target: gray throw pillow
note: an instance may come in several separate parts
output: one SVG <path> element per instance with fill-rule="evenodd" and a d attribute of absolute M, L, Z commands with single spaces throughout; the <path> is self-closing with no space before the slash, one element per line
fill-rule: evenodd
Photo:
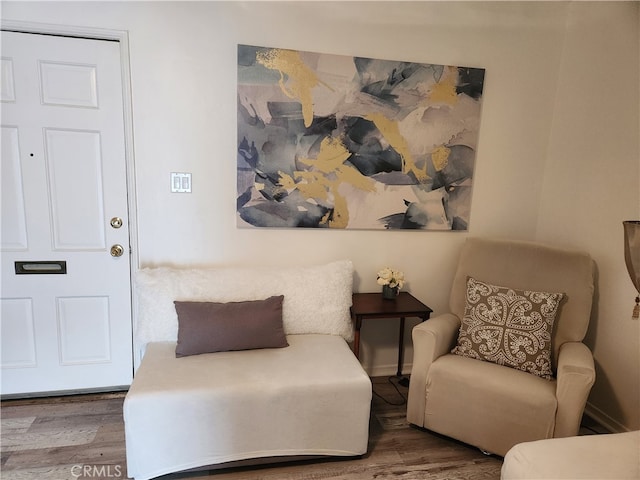
<path fill-rule="evenodd" d="M 176 357 L 226 351 L 272 348 L 280 348 L 288 346 L 283 326 L 282 313 L 282 306 L 284 295 L 270 297 L 264 300 L 222 303 L 214 302 L 199 302 L 175 301 L 174 303 L 178 319 L 178 333 L 176 351 Z"/>

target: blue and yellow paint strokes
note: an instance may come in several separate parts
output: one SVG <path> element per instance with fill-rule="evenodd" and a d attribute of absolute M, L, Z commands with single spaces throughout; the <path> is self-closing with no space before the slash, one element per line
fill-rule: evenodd
<path fill-rule="evenodd" d="M 484 69 L 435 65 L 323 54 L 283 49 L 238 45 L 238 112 L 237 209 L 239 226 L 380 229 L 465 230 L 469 222 L 473 173 L 477 146 L 484 75 Z"/>

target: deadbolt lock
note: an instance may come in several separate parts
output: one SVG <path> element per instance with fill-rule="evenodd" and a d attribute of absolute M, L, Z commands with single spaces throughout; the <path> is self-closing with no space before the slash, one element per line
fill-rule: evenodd
<path fill-rule="evenodd" d="M 110 221 L 110 225 L 115 229 L 121 228 L 123 224 L 123 220 L 119 217 L 113 217 Z"/>
<path fill-rule="evenodd" d="M 110 252 L 111 256 L 115 257 L 119 257 L 123 255 L 124 253 L 124 248 L 121 244 L 116 244 L 111 247 Z"/>

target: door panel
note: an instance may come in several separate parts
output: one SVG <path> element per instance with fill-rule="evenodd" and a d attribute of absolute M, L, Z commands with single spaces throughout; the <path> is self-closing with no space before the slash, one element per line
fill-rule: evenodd
<path fill-rule="evenodd" d="M 59 105 L 98 108 L 96 79 L 97 74 L 95 65 L 79 65 L 45 62 L 40 63 L 42 102 L 46 105 Z"/>
<path fill-rule="evenodd" d="M 33 367 L 37 365 L 36 358 L 35 339 L 32 302 L 32 298 L 19 298 L 17 299 L 2 299 L 2 309 L 0 313 L 2 320 L 2 368 Z"/>
<path fill-rule="evenodd" d="M 48 187 L 50 194 L 51 217 L 53 232 L 53 250 L 104 250 L 106 246 L 104 216 L 102 165 L 100 132 L 45 129 L 45 157 L 47 161 Z M 77 198 L 83 198 L 82 204 L 77 202 Z"/>
<path fill-rule="evenodd" d="M 27 250 L 27 239 L 25 205 L 22 184 L 22 176 L 18 136 L 18 127 L 3 127 L 1 135 L 2 149 L 1 153 L 2 157 L 1 193 L 2 237 L 2 250 Z"/>
<path fill-rule="evenodd" d="M 111 361 L 109 334 L 109 297 L 70 297 L 57 299 L 58 327 L 60 358 L 61 364 L 66 365 L 109 362 Z"/>
<path fill-rule="evenodd" d="M 1 67 L 1 91 L 0 100 L 3 102 L 11 102 L 15 101 L 14 77 L 13 74 L 13 63 L 12 59 L 8 59 L 2 58 Z"/>
<path fill-rule="evenodd" d="M 0 232 L 2 251 L 0 335 L 2 339 L 2 394 L 27 394 L 44 392 L 101 389 L 129 384 L 132 377 L 132 345 L 129 243 L 122 90 L 119 45 L 115 42 L 10 32 L 2 32 L 2 223 Z M 45 261 L 66 261 L 66 272 L 25 270 L 17 273 L 14 262 L 40 262 Z M 124 245 L 124 255 L 112 258 L 110 248 L 114 243 Z M 119 228 L 110 227 L 111 217 L 122 217 L 123 225 Z"/>

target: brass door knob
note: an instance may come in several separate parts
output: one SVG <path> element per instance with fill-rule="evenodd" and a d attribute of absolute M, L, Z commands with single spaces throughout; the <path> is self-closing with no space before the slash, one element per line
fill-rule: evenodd
<path fill-rule="evenodd" d="M 123 220 L 119 217 L 113 217 L 110 221 L 110 225 L 115 229 L 121 228 L 123 224 Z"/>
<path fill-rule="evenodd" d="M 111 247 L 110 252 L 111 256 L 115 257 L 119 257 L 123 255 L 124 254 L 124 250 L 123 246 L 119 244 L 116 244 Z"/>

